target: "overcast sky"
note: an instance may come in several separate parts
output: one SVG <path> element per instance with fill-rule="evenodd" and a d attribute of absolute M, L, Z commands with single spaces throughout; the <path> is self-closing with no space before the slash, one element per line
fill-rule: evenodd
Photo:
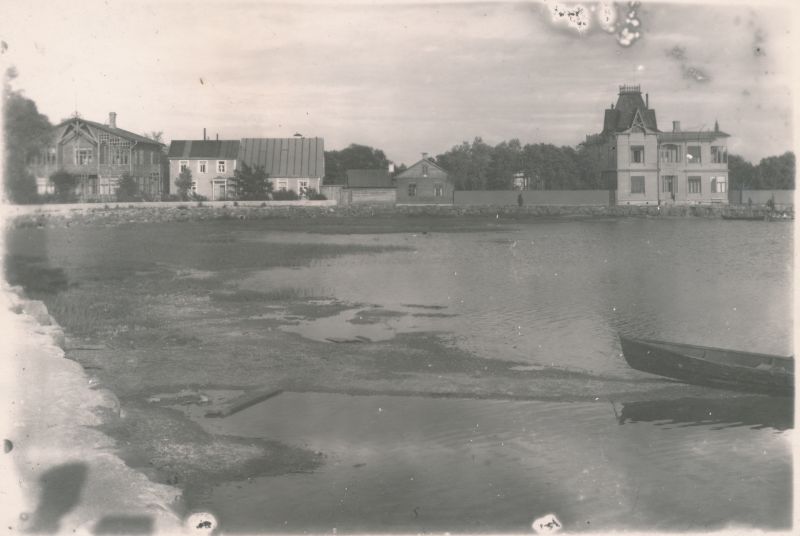
<path fill-rule="evenodd" d="M 13 87 L 23 90 L 54 123 L 77 111 L 86 119 L 105 122 L 109 111 L 118 112 L 117 126 L 139 133 L 162 130 L 166 139 L 201 139 L 204 127 L 221 138 L 323 136 L 328 151 L 359 143 L 381 148 L 394 162 L 414 163 L 422 151 L 437 154 L 478 135 L 493 145 L 505 139 L 575 145 L 602 128 L 603 110 L 616 100 L 619 83 L 637 83 L 648 93 L 661 130 L 671 130 L 671 121 L 680 120 L 684 130 L 713 128 L 715 119 L 731 136 L 729 149 L 754 161 L 792 149 L 791 17 L 779 4 L 766 7 L 644 3 L 626 23 L 627 3 L 606 11 L 600 4 L 584 3 L 582 12 L 572 2 L 557 21 L 552 15 L 556 3 L 299 2 L 117 1 L 82 0 L 78 2 L 17 2 L 0 17 L 0 39 L 7 45 L 1 59 L 20 71 Z"/>

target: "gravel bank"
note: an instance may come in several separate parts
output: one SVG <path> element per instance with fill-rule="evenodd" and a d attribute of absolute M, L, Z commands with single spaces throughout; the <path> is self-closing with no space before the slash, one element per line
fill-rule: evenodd
<path fill-rule="evenodd" d="M 65 336 L 41 302 L 22 299 L 19 288 L 10 288 L 3 283 L 0 289 L 0 324 L 5 335 L 0 362 L 0 387 L 5 418 L 3 425 L 4 452 L 2 466 L 4 488 L 0 492 L 4 527 L 11 531 L 82 534 L 109 533 L 178 533 L 183 531 L 179 489 L 150 481 L 146 476 L 130 468 L 117 455 L 114 441 L 97 428 L 120 418 L 120 405 L 115 394 L 89 379 L 80 365 L 64 357 Z"/>

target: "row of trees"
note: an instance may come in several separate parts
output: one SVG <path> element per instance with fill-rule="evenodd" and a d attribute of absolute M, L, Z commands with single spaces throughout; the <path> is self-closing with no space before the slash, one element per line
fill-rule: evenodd
<path fill-rule="evenodd" d="M 748 189 L 757 190 L 774 190 L 795 189 L 795 156 L 793 152 L 789 151 L 781 155 L 764 158 L 756 165 L 737 155 L 729 155 L 728 164 L 731 188 L 738 190 Z"/>
<path fill-rule="evenodd" d="M 476 137 L 471 143 L 466 141 L 437 156 L 436 162 L 449 172 L 454 179 L 456 190 L 510 190 L 514 188 L 514 176 L 519 173 L 528 177 L 533 188 L 566 190 L 581 189 L 596 189 L 604 187 L 599 182 L 599 174 L 582 145 L 577 148 L 540 143 L 522 145 L 518 138 L 502 142 L 493 147 L 483 141 L 480 137 Z"/>

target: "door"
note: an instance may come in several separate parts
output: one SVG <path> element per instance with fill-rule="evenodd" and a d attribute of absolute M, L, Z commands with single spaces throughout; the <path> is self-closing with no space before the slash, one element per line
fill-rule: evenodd
<path fill-rule="evenodd" d="M 227 195 L 226 186 L 226 181 L 215 181 L 213 184 L 212 200 L 225 200 Z"/>

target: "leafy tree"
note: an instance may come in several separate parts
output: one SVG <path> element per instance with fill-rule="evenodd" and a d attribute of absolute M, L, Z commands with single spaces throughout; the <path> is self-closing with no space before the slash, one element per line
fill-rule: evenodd
<path fill-rule="evenodd" d="M 243 200 L 264 200 L 269 199 L 269 194 L 272 190 L 273 186 L 263 166 L 257 166 L 251 167 L 243 162 L 240 167 L 235 170 L 233 181 L 233 188 L 238 199 Z"/>
<path fill-rule="evenodd" d="M 189 192 L 191 188 L 192 184 L 192 176 L 191 171 L 188 167 L 180 172 L 179 176 L 175 181 L 175 185 L 177 188 L 177 194 L 180 200 L 188 200 L 189 196 Z"/>
<path fill-rule="evenodd" d="M 137 183 L 131 175 L 127 172 L 123 174 L 118 183 L 118 187 L 116 193 L 117 201 L 133 201 L 139 199 L 138 192 L 139 188 Z"/>
<path fill-rule="evenodd" d="M 757 171 L 758 183 L 762 189 L 794 189 L 795 163 L 795 156 L 793 152 L 789 151 L 782 155 L 766 157 L 760 161 L 757 167 Z"/>
<path fill-rule="evenodd" d="M 10 82 L 18 75 L 13 67 L 6 71 L 3 87 L 4 113 L 5 165 L 4 173 L 5 194 L 12 203 L 28 203 L 37 201 L 35 177 L 29 173 L 26 166 L 29 158 L 45 149 L 50 143 L 52 136 L 52 126 L 46 116 L 39 113 L 34 101 L 25 97 L 21 91 L 12 90 Z"/>
<path fill-rule="evenodd" d="M 159 143 L 163 143 L 163 131 L 152 131 L 148 132 L 144 132 L 143 136 Z"/>
<path fill-rule="evenodd" d="M 352 144 L 346 148 L 338 151 L 325 151 L 325 166 L 326 174 L 324 180 L 325 184 L 345 184 L 346 180 L 346 172 L 350 169 L 387 169 L 390 162 L 383 151 L 368 146 L 356 144 Z"/>
<path fill-rule="evenodd" d="M 522 167 L 522 147 L 518 139 L 513 139 L 508 142 L 502 142 L 496 146 L 492 152 L 488 172 L 487 188 L 495 190 L 509 190 L 513 189 L 513 179 L 515 174 L 521 171 Z"/>
<path fill-rule="evenodd" d="M 461 145 L 455 146 L 447 152 L 436 157 L 436 163 L 448 171 L 454 181 L 456 189 L 463 190 L 479 190 L 486 189 L 489 175 L 489 169 L 492 158 L 493 148 L 484 142 L 481 137 L 476 137 L 472 143 L 464 141 Z"/>
<path fill-rule="evenodd" d="M 76 200 L 75 190 L 77 183 L 77 177 L 63 170 L 59 170 L 50 175 L 50 181 L 54 184 L 55 196 L 58 201 L 66 203 L 72 202 Z"/>
<path fill-rule="evenodd" d="M 758 183 L 754 165 L 739 155 L 729 154 L 728 159 L 728 164 L 730 184 L 730 188 L 734 190 L 753 189 L 758 187 Z"/>

